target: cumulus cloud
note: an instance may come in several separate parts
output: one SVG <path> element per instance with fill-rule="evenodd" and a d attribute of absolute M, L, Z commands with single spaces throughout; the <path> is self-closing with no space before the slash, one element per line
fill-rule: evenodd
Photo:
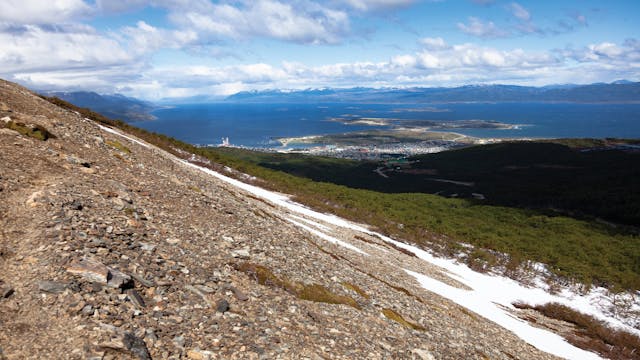
<path fill-rule="evenodd" d="M 47 0 L 45 5 L 41 0 L 2 0 L 0 3 L 0 22 L 5 22 L 15 24 L 51 24 L 64 22 L 86 16 L 92 12 L 92 7 L 82 0 Z"/>
<path fill-rule="evenodd" d="M 296 62 L 284 62 L 277 66 L 263 63 L 218 67 L 194 66 L 154 70 L 152 78 L 157 82 L 166 84 L 165 89 L 180 89 L 193 88 L 195 93 L 205 90 L 220 95 L 227 95 L 240 89 L 297 88 L 317 87 L 384 86 L 408 86 L 417 85 L 424 86 L 457 85 L 474 82 L 526 80 L 538 73 L 540 69 L 553 68 L 559 65 L 562 61 L 552 54 L 526 52 L 520 49 L 506 51 L 472 44 L 447 44 L 442 38 L 426 38 L 421 41 L 422 48 L 413 54 L 398 54 L 387 61 L 379 62 L 365 62 L 339 63 L 311 66 Z M 169 94 L 160 87 L 155 90 L 156 96 L 163 97 Z"/>
<path fill-rule="evenodd" d="M 132 59 L 129 53 L 116 41 L 96 33 L 91 27 L 79 25 L 55 26 L 21 25 L 19 26 L 0 26 L 0 43 L 2 47 L 0 54 L 0 72 L 7 74 L 24 71 L 36 71 L 77 68 L 102 67 L 128 63 Z"/>
<path fill-rule="evenodd" d="M 426 37 L 428 38 L 424 38 L 419 41 L 422 46 L 426 49 L 433 50 L 441 50 L 446 49 L 450 47 L 441 37 L 435 38 Z"/>
<path fill-rule="evenodd" d="M 593 62 L 615 64 L 619 66 L 640 68 L 640 41 L 636 39 L 628 39 L 622 44 L 618 44 L 610 42 L 605 42 L 589 45 L 580 49 L 574 50 L 569 50 L 565 52 L 565 56 L 570 57 L 575 60 L 581 62 Z"/>
<path fill-rule="evenodd" d="M 197 41 L 198 35 L 195 31 L 189 30 L 168 30 L 155 27 L 143 21 L 139 21 L 135 27 L 126 27 L 122 29 L 120 39 L 128 44 L 128 48 L 135 53 L 141 55 L 163 48 L 180 48 L 185 45 Z"/>
<path fill-rule="evenodd" d="M 491 21 L 485 22 L 475 17 L 469 17 L 469 21 L 468 24 L 460 23 L 457 24 L 458 29 L 467 34 L 470 35 L 483 38 L 494 38 L 505 37 L 509 35 L 507 31 L 500 29 Z"/>
<path fill-rule="evenodd" d="M 173 7 L 170 17 L 180 28 L 191 29 L 198 32 L 203 40 L 207 38 L 216 40 L 228 38 L 235 39 L 241 39 L 255 37 L 266 37 L 306 44 L 336 43 L 341 41 L 342 37 L 349 32 L 350 26 L 349 17 L 346 12 L 325 7 L 314 2 L 308 1 L 287 2 L 272 0 L 255 0 L 236 3 L 225 3 L 215 4 L 208 2 L 195 2 L 196 7 Z"/>

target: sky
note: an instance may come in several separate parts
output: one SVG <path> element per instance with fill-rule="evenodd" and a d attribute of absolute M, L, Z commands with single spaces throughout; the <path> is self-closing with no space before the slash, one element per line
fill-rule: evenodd
<path fill-rule="evenodd" d="M 560 1 L 442 0 L 63 0 L 0 0 L 0 77 L 34 89 L 64 91 L 89 90 L 104 93 L 117 93 L 149 100 L 227 95 L 247 90 L 368 87 L 446 87 L 473 84 L 509 84 L 539 86 L 553 84 L 610 82 L 622 79 L 640 82 L 640 0 L 566 0 Z"/>

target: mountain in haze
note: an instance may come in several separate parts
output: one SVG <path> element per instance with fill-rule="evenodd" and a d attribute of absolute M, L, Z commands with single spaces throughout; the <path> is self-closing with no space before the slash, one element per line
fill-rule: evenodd
<path fill-rule="evenodd" d="M 135 98 L 127 97 L 120 94 L 100 94 L 93 92 L 86 91 L 64 92 L 41 91 L 40 94 L 51 97 L 56 97 L 74 104 L 78 106 L 88 108 L 105 116 L 111 118 L 120 119 L 127 122 L 153 120 L 156 118 L 149 113 L 157 107 L 152 104 Z"/>
<path fill-rule="evenodd" d="M 441 102 L 564 102 L 601 103 L 640 102 L 640 82 L 632 82 L 624 80 L 620 80 L 609 84 L 602 83 L 585 85 L 554 85 L 542 87 L 534 87 L 510 85 L 469 85 L 451 88 L 385 88 L 381 89 L 367 88 L 333 89 L 311 89 L 295 91 L 270 90 L 264 91 L 253 91 L 241 92 L 230 96 L 225 100 L 236 102 L 336 102 L 385 103 L 418 103 Z"/>

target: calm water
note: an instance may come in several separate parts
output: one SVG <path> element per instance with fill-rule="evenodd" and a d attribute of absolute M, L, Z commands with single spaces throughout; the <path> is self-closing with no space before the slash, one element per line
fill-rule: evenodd
<path fill-rule="evenodd" d="M 182 105 L 167 109 L 158 110 L 153 113 L 158 119 L 154 121 L 140 122 L 133 124 L 152 131 L 166 134 L 187 142 L 197 144 L 219 144 L 222 137 L 229 137 L 231 144 L 255 147 L 274 146 L 272 138 L 336 133 L 381 128 L 362 125 L 347 125 L 326 120 L 335 117 L 353 116 L 421 120 L 487 120 L 522 126 L 517 129 L 504 130 L 490 129 L 456 129 L 455 132 L 478 137 L 514 138 L 567 137 L 603 137 L 640 138 L 640 104 L 554 104 L 526 103 L 492 104 L 484 103 L 462 104 L 295 104 L 242 104 L 217 103 L 211 104 Z"/>

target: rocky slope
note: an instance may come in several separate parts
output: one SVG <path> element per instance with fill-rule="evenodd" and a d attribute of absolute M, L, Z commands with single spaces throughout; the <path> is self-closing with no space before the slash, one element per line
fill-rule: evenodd
<path fill-rule="evenodd" d="M 373 236 L 315 221 L 257 197 L 186 164 L 162 150 L 106 130 L 72 112 L 54 106 L 15 84 L 0 81 L 0 117 L 5 126 L 0 131 L 0 359 L 46 358 L 87 359 L 366 359 L 545 359 L 553 357 L 532 347 L 505 329 L 433 293 L 427 292 L 401 268 L 428 275 L 453 286 L 463 287 L 443 271 Z M 47 140 L 23 130 L 37 125 L 51 133 Z M 345 243 L 328 242 L 328 234 Z"/>

